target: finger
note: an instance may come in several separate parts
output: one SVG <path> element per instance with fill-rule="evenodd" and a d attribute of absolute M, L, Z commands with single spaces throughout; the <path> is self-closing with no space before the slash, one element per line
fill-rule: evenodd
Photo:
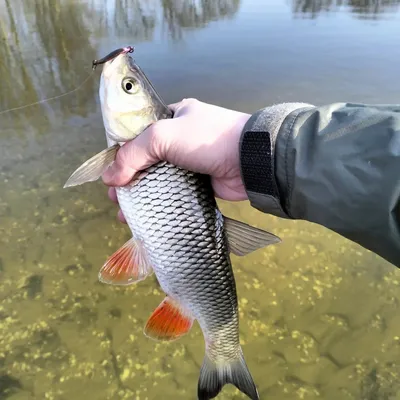
<path fill-rule="evenodd" d="M 168 105 L 169 108 L 174 112 L 176 112 L 178 110 L 182 103 L 182 101 L 174 103 Z"/>
<path fill-rule="evenodd" d="M 116 192 L 116 189 L 114 187 L 110 187 L 108 190 L 108 196 L 110 199 L 112 201 L 117 204 L 118 204 L 118 200 Z"/>
<path fill-rule="evenodd" d="M 180 101 L 169 105 L 168 106 L 174 113 L 178 112 L 184 105 L 188 105 L 190 102 L 194 102 L 197 101 L 196 99 L 192 98 L 185 98 Z"/>
<path fill-rule="evenodd" d="M 123 186 L 129 183 L 137 172 L 149 167 L 160 160 L 159 154 L 161 146 L 156 138 L 166 136 L 165 134 L 170 130 L 169 125 L 173 120 L 160 120 L 153 124 L 139 135 L 138 137 L 122 146 L 117 153 L 115 162 L 102 174 L 103 181 L 106 185 L 113 186 Z M 161 147 L 165 147 L 164 142 Z M 163 132 L 161 134 L 156 132 Z"/>
<path fill-rule="evenodd" d="M 127 222 L 123 214 L 122 210 L 119 210 L 118 213 L 118 217 L 119 221 L 126 224 Z"/>

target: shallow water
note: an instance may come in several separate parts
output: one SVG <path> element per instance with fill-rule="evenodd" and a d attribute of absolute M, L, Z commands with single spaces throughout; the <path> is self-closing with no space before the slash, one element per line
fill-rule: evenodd
<path fill-rule="evenodd" d="M 51 102 L 0 114 L 0 399 L 14 400 L 51 399 L 69 400 L 144 399 L 194 399 L 204 346 L 198 325 L 183 339 L 169 344 L 152 342 L 141 334 L 144 323 L 163 297 L 153 276 L 133 287 L 116 288 L 98 283 L 97 273 L 104 260 L 129 238 L 128 228 L 116 221 L 116 207 L 108 201 L 105 187 L 99 182 L 67 190 L 61 188 L 71 172 L 82 162 L 106 146 L 97 94 L 100 71 L 96 71 L 78 91 Z M 274 103 L 286 101 L 305 101 L 317 104 L 339 101 L 374 103 L 399 102 L 400 28 L 399 1 L 331 1 L 237 0 L 201 1 L 81 0 L 4 0 L 0 9 L 1 32 L 0 97 L 1 111 L 74 90 L 91 72 L 91 60 L 129 43 L 136 47 L 135 58 L 169 104 L 188 96 L 249 112 Z M 241 338 L 246 358 L 263 399 L 333 399 L 389 400 L 400 399 L 400 272 L 377 256 L 323 228 L 304 222 L 282 220 L 259 213 L 246 203 L 220 203 L 225 214 L 268 229 L 283 238 L 282 243 L 242 258 L 232 256 L 240 300 Z M 231 387 L 225 387 L 219 399 L 245 398 Z"/>

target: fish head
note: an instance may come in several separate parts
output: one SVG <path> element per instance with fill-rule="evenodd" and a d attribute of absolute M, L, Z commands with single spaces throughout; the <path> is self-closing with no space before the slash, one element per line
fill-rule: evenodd
<path fill-rule="evenodd" d="M 167 106 L 158 94 L 144 73 L 128 53 L 123 53 L 105 63 L 101 74 L 99 94 L 103 119 L 107 138 L 111 141 L 123 143 L 133 139 L 141 133 L 147 127 L 159 119 L 168 118 L 172 118 L 172 112 Z"/>

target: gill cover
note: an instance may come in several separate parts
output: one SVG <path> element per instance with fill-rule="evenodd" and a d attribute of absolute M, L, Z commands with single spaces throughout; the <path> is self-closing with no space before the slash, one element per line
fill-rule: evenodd
<path fill-rule="evenodd" d="M 131 140 L 137 136 L 148 126 L 159 119 L 172 118 L 172 112 L 167 106 L 139 66 L 134 61 L 129 54 L 124 53 L 119 55 L 112 60 L 105 63 L 102 73 L 99 92 L 104 125 L 109 142 L 124 142 Z"/>

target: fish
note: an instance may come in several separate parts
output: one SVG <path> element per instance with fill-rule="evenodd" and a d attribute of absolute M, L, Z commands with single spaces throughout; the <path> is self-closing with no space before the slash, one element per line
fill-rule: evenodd
<path fill-rule="evenodd" d="M 278 236 L 222 214 L 216 201 L 209 176 L 182 169 L 166 161 L 161 161 L 141 172 L 126 186 L 116 188 L 118 201 L 132 235 L 124 245 L 107 259 L 99 271 L 98 278 L 100 282 L 112 285 L 130 285 L 142 281 L 154 273 L 165 296 L 149 318 L 143 329 L 145 336 L 158 341 L 171 341 L 179 339 L 190 331 L 195 321 L 200 325 L 205 344 L 205 353 L 198 380 L 197 395 L 199 400 L 216 398 L 226 384 L 232 384 L 250 399 L 259 400 L 259 393 L 245 360 L 239 337 L 239 320 L 236 284 L 230 255 L 244 256 L 261 248 L 282 241 Z M 137 137 L 151 124 L 161 119 L 173 118 L 173 114 L 140 67 L 130 54 L 131 47 L 127 47 L 111 53 L 105 60 L 100 79 L 99 96 L 107 143 L 107 148 L 87 161 L 71 175 L 64 187 L 70 187 L 97 180 L 113 161 L 119 148 Z"/>

